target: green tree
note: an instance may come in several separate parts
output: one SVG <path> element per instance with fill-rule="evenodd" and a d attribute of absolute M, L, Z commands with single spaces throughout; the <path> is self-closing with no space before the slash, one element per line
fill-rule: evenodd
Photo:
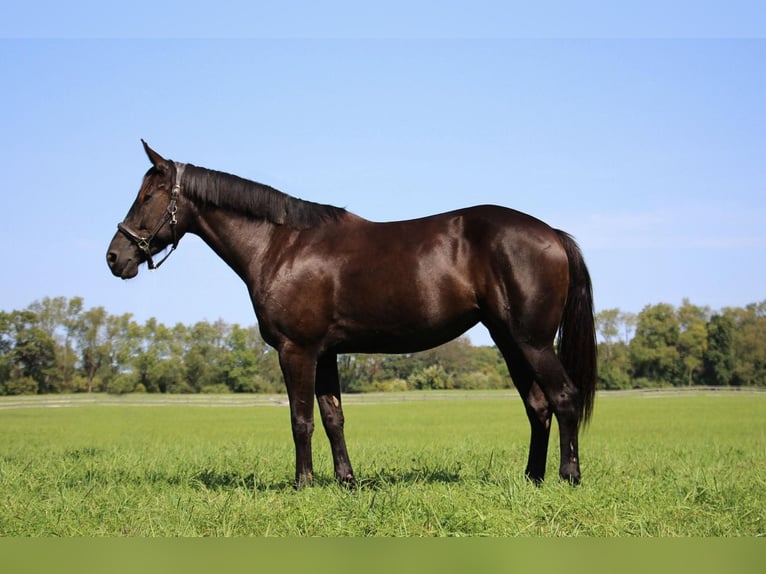
<path fill-rule="evenodd" d="M 190 389 L 186 383 L 183 360 L 181 354 L 181 346 L 174 335 L 179 331 L 170 329 L 154 318 L 150 318 L 141 328 L 142 340 L 141 344 L 136 351 L 133 363 L 136 384 L 141 384 L 149 392 L 188 392 Z"/>
<path fill-rule="evenodd" d="M 72 390 L 73 380 L 75 376 L 78 359 L 77 352 L 74 347 L 76 334 L 83 308 L 83 300 L 80 296 L 69 299 L 63 297 L 46 297 L 41 300 L 33 302 L 27 309 L 37 316 L 38 325 L 56 344 L 56 355 L 57 377 L 61 382 L 62 390 Z"/>
<path fill-rule="evenodd" d="M 491 389 L 512 388 L 513 386 L 504 358 L 496 346 L 485 346 L 470 346 L 471 362 L 471 371 L 460 376 L 459 384 L 464 388 Z"/>
<path fill-rule="evenodd" d="M 599 367 L 598 371 L 599 383 L 600 388 L 609 390 L 622 389 L 628 389 L 633 386 L 632 367 L 629 346 L 621 340 L 610 344 L 603 342 L 598 344 L 598 353 Z"/>
<path fill-rule="evenodd" d="M 634 336 L 638 321 L 638 317 L 635 313 L 627 312 L 620 312 L 619 321 L 621 325 L 623 336 L 623 341 L 627 346 Z"/>
<path fill-rule="evenodd" d="M 104 367 L 102 371 L 105 385 L 109 385 L 112 380 L 124 375 L 123 379 L 128 381 L 130 377 L 137 378 L 135 364 L 136 359 L 143 345 L 144 340 L 142 327 L 134 321 L 130 312 L 122 315 L 108 315 L 106 322 L 106 333 L 105 350 L 106 358 Z M 125 386 L 124 381 L 121 386 Z"/>
<path fill-rule="evenodd" d="M 405 380 L 409 378 L 413 372 L 426 366 L 423 359 L 424 355 L 420 353 L 410 353 L 408 354 L 384 355 L 379 355 L 379 360 L 380 370 L 378 374 L 379 378 L 389 380 Z"/>
<path fill-rule="evenodd" d="M 734 322 L 730 316 L 715 314 L 711 318 L 707 326 L 707 343 L 703 358 L 703 380 L 705 384 L 715 386 L 727 386 L 732 383 L 734 376 L 734 365 L 733 342 Z"/>
<path fill-rule="evenodd" d="M 401 357 L 396 355 L 366 354 L 345 354 L 338 357 L 338 368 L 341 387 L 341 392 L 356 393 L 369 391 L 376 381 L 388 379 L 403 378 L 399 376 L 390 374 L 399 371 L 396 367 L 396 358 Z"/>
<path fill-rule="evenodd" d="M 681 378 L 682 367 L 678 346 L 680 334 L 680 326 L 674 307 L 668 304 L 647 305 L 638 315 L 635 335 L 630 343 L 630 354 L 635 376 L 653 382 L 664 384 L 678 384 Z"/>
<path fill-rule="evenodd" d="M 205 321 L 201 321 L 192 326 L 187 335 L 187 345 L 183 358 L 188 385 L 195 391 L 199 392 L 206 388 L 221 384 L 223 380 L 222 359 L 225 348 L 224 343 L 228 327 L 222 320 L 212 324 Z"/>
<path fill-rule="evenodd" d="M 226 341 L 228 349 L 223 358 L 222 363 L 223 382 L 234 392 L 277 392 L 283 389 L 281 385 L 276 384 L 275 369 L 277 365 L 276 354 L 262 339 L 256 327 L 243 328 L 236 324 L 231 329 Z"/>
<path fill-rule="evenodd" d="M 421 390 L 444 389 L 452 388 L 452 383 L 451 378 L 442 366 L 437 364 L 433 364 L 412 374 L 407 381 L 410 388 Z"/>
<path fill-rule="evenodd" d="M 603 310 L 597 313 L 595 317 L 597 332 L 601 339 L 607 346 L 607 348 L 616 342 L 620 333 L 620 316 L 622 312 L 617 308 Z"/>
<path fill-rule="evenodd" d="M 38 316 L 28 309 L 21 311 L 15 311 L 0 314 L 0 371 L 3 394 L 33 394 L 56 390 L 55 379 L 55 344 L 45 331 L 39 327 Z"/>
<path fill-rule="evenodd" d="M 56 365 L 55 361 L 56 355 L 55 344 L 52 338 L 37 326 L 27 326 L 19 330 L 16 339 L 16 344 L 12 354 L 13 368 L 13 378 L 28 378 L 37 382 L 37 393 L 46 393 L 58 390 L 56 383 Z"/>
<path fill-rule="evenodd" d="M 54 298 L 47 297 L 33 302 L 26 308 L 36 317 L 36 325 L 51 338 L 55 338 L 60 329 L 63 324 L 67 305 L 67 301 L 65 297 L 56 297 Z"/>
<path fill-rule="evenodd" d="M 609 389 L 622 389 L 631 387 L 630 374 L 630 362 L 627 350 L 627 344 L 619 340 L 621 332 L 623 313 L 617 308 L 601 310 L 595 315 L 597 332 L 600 339 L 598 346 L 599 383 L 602 388 Z"/>
<path fill-rule="evenodd" d="M 10 314 L 0 310 L 0 392 L 2 392 L 6 382 L 9 380 L 11 371 L 12 361 L 11 353 L 15 344 L 15 339 L 13 325 Z"/>
<path fill-rule="evenodd" d="M 766 301 L 750 304 L 743 308 L 730 308 L 724 309 L 724 314 L 731 317 L 735 326 L 733 333 L 733 350 L 735 359 L 733 385 L 753 385 L 762 386 L 766 385 L 766 332 Z"/>
<path fill-rule="evenodd" d="M 461 376 L 475 370 L 480 367 L 476 364 L 472 346 L 468 337 L 462 336 L 430 350 L 419 353 L 417 358 L 424 367 L 438 366 L 454 380 L 453 383 L 457 383 Z"/>
<path fill-rule="evenodd" d="M 108 315 L 104 307 L 96 307 L 81 313 L 74 330 L 81 356 L 81 367 L 87 382 L 87 392 L 92 392 L 94 388 L 94 381 L 101 370 L 108 364 L 109 356 L 109 346 L 107 324 Z"/>
<path fill-rule="evenodd" d="M 698 384 L 702 382 L 703 364 L 703 358 L 707 344 L 707 323 L 710 312 L 709 308 L 691 304 L 689 300 L 685 298 L 677 311 L 680 331 L 677 346 L 680 358 L 684 371 L 684 379 L 687 385 Z"/>

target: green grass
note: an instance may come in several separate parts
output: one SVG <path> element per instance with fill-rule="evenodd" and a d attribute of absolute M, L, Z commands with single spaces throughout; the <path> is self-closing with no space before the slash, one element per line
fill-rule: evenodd
<path fill-rule="evenodd" d="M 428 536 L 763 536 L 766 532 L 766 393 L 695 393 L 636 393 L 600 395 L 592 423 L 580 440 L 584 483 L 576 489 L 558 481 L 558 433 L 553 427 L 547 482 L 538 489 L 523 478 L 529 430 L 519 400 L 509 393 L 446 394 L 444 400 L 424 400 L 424 395 L 408 394 L 405 402 L 367 403 L 376 397 L 349 398 L 346 405 L 347 442 L 360 486 L 354 493 L 335 485 L 328 445 L 319 424 L 314 438 L 315 486 L 297 492 L 291 486 L 294 459 L 287 407 L 173 406 L 152 398 L 101 399 L 72 408 L 41 408 L 44 398 L 18 404 L 0 400 L 0 536 Z"/>

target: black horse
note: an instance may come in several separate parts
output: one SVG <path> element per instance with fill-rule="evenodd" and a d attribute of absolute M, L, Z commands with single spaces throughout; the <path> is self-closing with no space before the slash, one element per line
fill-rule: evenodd
<path fill-rule="evenodd" d="M 246 282 L 264 341 L 276 348 L 288 392 L 296 457 L 296 486 L 310 483 L 313 475 L 311 441 L 314 425 L 314 395 L 330 442 L 337 480 L 352 485 L 356 482 L 346 449 L 337 362 L 338 353 L 400 353 L 424 350 L 449 341 L 481 321 L 502 353 L 523 401 L 532 430 L 526 475 L 538 484 L 544 477 L 552 415 L 557 416 L 560 432 L 560 477 L 573 483 L 579 483 L 578 427 L 591 415 L 596 385 L 596 349 L 591 281 L 580 250 L 570 236 L 524 213 L 496 206 L 478 206 L 408 221 L 374 223 L 340 208 L 300 200 L 264 185 L 219 172 L 167 160 L 143 143 L 152 166 L 146 174 L 137 197 L 108 247 L 107 262 L 113 274 L 126 280 L 135 276 L 142 261 L 156 269 L 154 256 L 189 232 L 199 236 Z M 553 346 L 559 333 L 558 353 Z"/>

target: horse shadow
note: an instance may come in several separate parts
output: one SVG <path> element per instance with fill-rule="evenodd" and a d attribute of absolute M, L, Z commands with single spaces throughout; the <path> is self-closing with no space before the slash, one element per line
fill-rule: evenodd
<path fill-rule="evenodd" d="M 431 466 L 425 465 L 417 465 L 411 468 L 383 468 L 358 475 L 355 490 L 381 490 L 394 486 L 424 484 L 453 484 L 461 482 L 460 465 Z M 295 489 L 294 482 L 286 477 L 282 479 L 266 478 L 259 476 L 254 471 L 246 471 L 205 468 L 193 473 L 189 479 L 192 486 L 199 489 L 212 490 L 234 490 L 241 489 L 253 491 L 287 491 Z M 331 475 L 315 475 L 312 485 L 316 487 L 334 487 L 349 489 L 355 489 L 340 485 Z"/>

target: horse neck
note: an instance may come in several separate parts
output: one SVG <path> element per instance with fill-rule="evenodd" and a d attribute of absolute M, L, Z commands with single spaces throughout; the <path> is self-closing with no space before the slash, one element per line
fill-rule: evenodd
<path fill-rule="evenodd" d="M 251 289 L 256 278 L 252 275 L 262 267 L 261 262 L 271 243 L 275 225 L 266 221 L 253 219 L 247 216 L 227 210 L 195 205 L 196 214 L 188 231 L 198 236 L 245 281 Z"/>

